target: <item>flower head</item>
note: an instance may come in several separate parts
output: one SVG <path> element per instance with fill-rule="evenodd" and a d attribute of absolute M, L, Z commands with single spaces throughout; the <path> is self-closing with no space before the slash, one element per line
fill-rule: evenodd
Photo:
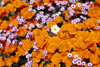
<path fill-rule="evenodd" d="M 72 57 L 72 53 L 68 53 L 67 55 L 69 59 L 70 58 Z"/>
<path fill-rule="evenodd" d="M 93 64 L 90 62 L 88 63 L 88 67 L 92 67 Z"/>
<path fill-rule="evenodd" d="M 51 28 L 51 32 L 55 33 L 56 35 L 58 33 L 60 29 L 57 25 L 53 25 Z"/>
<path fill-rule="evenodd" d="M 3 46 L 0 42 L 0 48 L 4 47 Z"/>

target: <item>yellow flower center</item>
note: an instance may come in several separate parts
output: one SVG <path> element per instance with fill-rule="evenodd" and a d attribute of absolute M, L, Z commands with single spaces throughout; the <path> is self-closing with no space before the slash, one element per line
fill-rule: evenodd
<path fill-rule="evenodd" d="M 55 28 L 52 30 L 56 31 L 58 29 Z"/>

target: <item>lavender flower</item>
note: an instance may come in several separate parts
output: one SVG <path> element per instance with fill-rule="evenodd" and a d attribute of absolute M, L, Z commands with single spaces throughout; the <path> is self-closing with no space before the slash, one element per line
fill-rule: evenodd
<path fill-rule="evenodd" d="M 44 50 L 44 54 L 43 52 L 44 58 L 45 58 L 48 52 L 47 50 Z"/>
<path fill-rule="evenodd" d="M 31 12 L 32 11 L 34 10 L 30 7 L 30 8 L 27 10 Z"/>
<path fill-rule="evenodd" d="M 4 45 L 0 43 L 0 48 L 4 47 L 2 46 Z"/>
<path fill-rule="evenodd" d="M 74 58 L 72 61 L 72 64 L 76 65 L 74 64 L 76 64 L 76 60 Z"/>
<path fill-rule="evenodd" d="M 23 26 L 27 29 L 28 29 L 28 25 L 26 24 Z"/>
<path fill-rule="evenodd" d="M 20 41 L 19 44 L 20 45 L 24 44 Z"/>
<path fill-rule="evenodd" d="M 30 53 L 27 51 L 26 50 L 25 55 L 28 55 Z"/>
<path fill-rule="evenodd" d="M 76 3 L 76 1 L 74 0 L 69 0 L 69 3 Z"/>
<path fill-rule="evenodd" d="M 51 6 L 50 6 L 48 10 L 49 11 L 54 11 L 55 9 L 55 7 Z"/>
<path fill-rule="evenodd" d="M 35 41 L 33 42 L 36 47 L 37 43 L 37 42 Z"/>
<path fill-rule="evenodd" d="M 35 0 L 30 0 L 30 4 L 34 4 Z"/>
<path fill-rule="evenodd" d="M 1 2 L 1 6 L 4 6 L 5 4 L 2 0 Z"/>
<path fill-rule="evenodd" d="M 78 55 L 75 54 L 73 57 L 76 59 L 77 57 L 78 59 Z"/>
<path fill-rule="evenodd" d="M 1 35 L 0 40 L 5 41 L 6 39 L 6 37 L 2 37 Z"/>
<path fill-rule="evenodd" d="M 17 39 L 15 39 L 11 42 L 14 44 L 17 43 Z"/>
<path fill-rule="evenodd" d="M 88 67 L 92 67 L 93 64 L 90 62 L 88 63 Z"/>
<path fill-rule="evenodd" d="M 35 13 L 36 13 L 36 10 L 35 9 L 31 10 Z"/>
<path fill-rule="evenodd" d="M 34 51 L 38 50 L 40 48 L 34 45 L 33 47 Z"/>
<path fill-rule="evenodd" d="M 65 7 L 61 7 L 61 9 L 59 10 L 64 11 L 65 9 Z"/>
<path fill-rule="evenodd" d="M 36 25 L 39 29 L 41 26 L 38 22 Z"/>
<path fill-rule="evenodd" d="M 2 31 L 3 30 L 0 30 L 0 34 Z"/>
<path fill-rule="evenodd" d="M 82 66 L 85 66 L 86 64 L 87 63 L 83 61 L 82 64 Z"/>
<path fill-rule="evenodd" d="M 29 39 L 30 36 L 28 34 L 25 36 L 27 40 L 28 39 Z"/>
<path fill-rule="evenodd" d="M 9 27 L 12 27 L 12 23 L 11 24 L 10 22 Z"/>
<path fill-rule="evenodd" d="M 17 27 L 14 27 L 10 30 L 13 32 L 17 32 L 18 31 Z"/>
<path fill-rule="evenodd" d="M 79 59 L 76 63 L 77 65 L 81 65 L 81 61 Z"/>
<path fill-rule="evenodd" d="M 29 29 L 31 29 L 35 27 L 35 24 L 34 26 L 31 22 L 29 25 Z"/>
<path fill-rule="evenodd" d="M 67 55 L 69 59 L 70 58 L 72 57 L 72 53 L 68 53 Z"/>
<path fill-rule="evenodd" d="M 87 15 L 87 11 L 82 11 L 83 16 L 84 15 Z"/>

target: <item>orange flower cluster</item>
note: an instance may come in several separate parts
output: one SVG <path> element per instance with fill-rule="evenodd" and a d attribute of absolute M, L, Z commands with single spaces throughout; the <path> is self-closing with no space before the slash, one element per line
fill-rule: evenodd
<path fill-rule="evenodd" d="M 96 3 L 95 3 L 91 1 L 83 3 L 81 0 L 60 0 L 62 1 L 56 0 L 42 0 L 44 1 L 38 0 L 2 0 L 0 6 L 0 67 L 7 67 L 5 66 L 12 67 L 100 67 L 100 12 L 100 5 L 99 7 L 100 2 L 99 0 L 95 0 Z"/>

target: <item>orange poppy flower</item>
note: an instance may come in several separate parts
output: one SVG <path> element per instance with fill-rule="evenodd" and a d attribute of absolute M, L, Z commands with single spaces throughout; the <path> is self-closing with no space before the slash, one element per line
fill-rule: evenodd
<path fill-rule="evenodd" d="M 44 3 L 49 3 L 51 1 L 49 0 L 43 0 Z"/>
<path fill-rule="evenodd" d="M 21 0 L 16 0 L 13 2 L 13 6 L 19 8 L 20 7 L 25 3 Z"/>
<path fill-rule="evenodd" d="M 96 55 L 100 56 L 100 51 L 99 53 L 100 49 L 97 47 L 95 51 L 95 55 Z"/>
<path fill-rule="evenodd" d="M 5 63 L 5 66 L 9 66 L 10 67 L 12 65 L 12 61 L 11 58 L 6 58 L 4 59 Z"/>
<path fill-rule="evenodd" d="M 43 65 L 45 62 L 44 61 L 40 63 L 42 64 L 39 65 L 39 67 L 43 67 Z"/>
<path fill-rule="evenodd" d="M 54 42 L 48 45 L 50 46 L 47 47 L 47 51 L 51 53 L 54 53 L 58 46 L 56 42 Z"/>
<path fill-rule="evenodd" d="M 5 66 L 5 62 L 3 61 L 1 55 L 0 57 L 0 67 Z"/>
<path fill-rule="evenodd" d="M 82 58 L 88 58 L 86 59 L 90 58 L 91 54 L 90 50 L 89 52 L 88 49 L 86 49 L 82 51 L 80 49 L 79 54 L 79 56 Z"/>
<path fill-rule="evenodd" d="M 47 28 L 51 29 L 52 26 L 57 24 L 56 23 L 56 22 L 53 21 L 49 21 L 47 25 Z"/>
<path fill-rule="evenodd" d="M 8 7 L 10 12 L 15 12 L 16 11 L 16 7 L 15 9 L 13 4 L 7 4 L 7 8 Z"/>
<path fill-rule="evenodd" d="M 54 67 L 61 67 L 61 64 L 59 64 Z"/>
<path fill-rule="evenodd" d="M 37 56 L 38 54 L 38 52 L 34 51 L 31 53 L 33 58 Z"/>
<path fill-rule="evenodd" d="M 24 27 L 19 27 L 18 30 L 20 30 L 16 33 L 20 36 L 22 36 L 26 34 L 27 32 L 26 28 L 23 26 Z"/>
<path fill-rule="evenodd" d="M 71 67 L 72 63 L 72 58 L 68 58 L 65 56 L 62 61 L 64 62 L 67 67 Z"/>
<path fill-rule="evenodd" d="M 35 36 L 35 40 L 37 43 L 37 47 L 38 47 L 42 48 L 46 43 L 45 39 L 43 35 L 39 35 L 41 36 Z"/>
<path fill-rule="evenodd" d="M 32 67 L 38 67 L 38 63 L 32 63 L 32 65 L 31 63 Z"/>
<path fill-rule="evenodd" d="M 39 58 L 32 58 L 34 62 L 38 63 L 40 60 Z"/>
<path fill-rule="evenodd" d="M 21 10 L 21 15 L 26 19 L 31 19 L 35 14 L 32 12 L 28 11 L 29 7 L 27 7 Z"/>
<path fill-rule="evenodd" d="M 92 34 L 93 33 L 91 33 L 87 31 L 77 31 L 75 35 L 75 38 L 78 40 L 83 42 L 88 45 L 92 44 L 95 40 L 95 39 Z M 84 36 L 84 34 L 85 34 L 85 35 Z M 92 40 L 91 41 L 91 39 L 92 39 Z"/>
<path fill-rule="evenodd" d="M 33 48 L 33 43 L 30 39 L 26 39 L 21 41 L 23 42 L 22 47 L 23 47 L 25 51 L 29 51 L 32 46 Z"/>
<path fill-rule="evenodd" d="M 93 65 L 93 67 L 100 67 L 100 64 L 96 64 L 98 65 Z"/>
<path fill-rule="evenodd" d="M 43 57 L 44 50 L 41 49 L 40 48 L 36 57 L 37 58 L 42 59 Z"/>
<path fill-rule="evenodd" d="M 66 20 L 68 20 L 68 11 L 64 11 L 63 13 L 64 15 Z"/>
<path fill-rule="evenodd" d="M 12 21 L 9 22 L 13 24 L 11 25 L 18 27 L 19 22 L 16 20 Z"/>
<path fill-rule="evenodd" d="M 60 45 L 59 48 L 60 53 L 61 52 L 70 51 L 72 48 L 73 47 L 70 41 L 68 40 L 62 40 Z"/>
<path fill-rule="evenodd" d="M 15 1 L 16 0 L 3 0 L 3 2 L 11 2 L 11 3 Z"/>
<path fill-rule="evenodd" d="M 53 64 L 58 65 L 61 61 L 61 55 L 59 53 L 55 53 L 51 58 L 51 60 Z"/>
<path fill-rule="evenodd" d="M 35 25 L 39 22 L 37 20 L 33 18 L 31 22 Z"/>
<path fill-rule="evenodd" d="M 75 48 L 85 49 L 90 45 L 77 40 L 74 45 L 74 49 Z"/>
<path fill-rule="evenodd" d="M 49 60 L 51 59 L 52 55 L 51 53 L 47 53 L 47 55 L 46 59 Z"/>
<path fill-rule="evenodd" d="M 89 45 L 88 48 L 93 51 L 95 51 L 97 47 L 96 43 L 93 43 Z"/>
<path fill-rule="evenodd" d="M 91 18 L 87 19 L 87 21 L 82 22 L 89 28 L 91 28 L 96 29 L 98 24 L 98 21 L 94 18 Z"/>
<path fill-rule="evenodd" d="M 55 36 L 50 39 L 49 40 L 49 44 L 54 43 L 56 42 L 59 46 L 59 44 L 61 40 L 59 37 Z"/>
<path fill-rule="evenodd" d="M 35 29 L 34 28 L 33 33 L 35 36 L 40 36 L 41 34 L 41 30 L 39 29 Z"/>
<path fill-rule="evenodd" d="M 100 9 L 97 5 L 96 7 L 94 3 L 90 11 L 88 11 L 88 16 L 95 18 L 99 17 L 100 15 L 99 10 L 100 12 Z"/>
<path fill-rule="evenodd" d="M 46 29 L 43 29 L 41 33 L 41 35 L 44 35 L 45 41 L 47 41 L 51 38 L 48 34 L 48 33 Z"/>
<path fill-rule="evenodd" d="M 99 64 L 100 63 L 100 59 L 99 56 L 95 55 L 96 54 L 91 54 L 90 58 L 90 62 L 93 64 Z"/>
<path fill-rule="evenodd" d="M 47 67 L 50 67 L 49 63 L 48 65 L 47 63 Z"/>
<path fill-rule="evenodd" d="M 11 56 L 11 59 L 12 61 L 17 63 L 19 60 L 19 56 L 17 55 L 13 56 Z"/>
<path fill-rule="evenodd" d="M 16 55 L 22 56 L 20 55 L 25 55 L 25 51 L 22 47 L 18 45 L 17 48 Z"/>
<path fill-rule="evenodd" d="M 52 62 L 50 65 L 51 67 L 55 67 L 55 66 Z"/>
<path fill-rule="evenodd" d="M 8 28 L 9 24 L 9 22 L 7 21 L 3 21 L 0 26 L 0 29 L 4 29 Z"/>
<path fill-rule="evenodd" d="M 53 20 L 57 23 L 61 23 L 63 20 L 63 18 L 59 16 L 58 16 Z"/>
<path fill-rule="evenodd" d="M 71 34 L 75 34 L 76 32 L 76 24 L 65 24 L 67 25 L 62 25 L 61 30 L 63 31 L 67 31 Z"/>
<path fill-rule="evenodd" d="M 100 0 L 95 0 L 95 2 L 99 5 L 100 4 Z"/>
<path fill-rule="evenodd" d="M 83 3 L 78 2 L 76 3 L 75 4 L 75 8 L 74 9 L 78 11 L 82 10 L 82 5 Z"/>
<path fill-rule="evenodd" d="M 66 35 L 66 33 L 65 33 L 60 30 L 57 35 L 58 36 L 61 38 L 64 38 Z"/>
<path fill-rule="evenodd" d="M 15 45 L 11 43 L 9 46 L 5 46 L 5 53 L 8 54 L 12 53 L 16 50 L 16 46 Z"/>
<path fill-rule="evenodd" d="M 87 29 L 86 28 L 86 26 L 82 23 L 77 23 L 76 26 L 77 30 Z"/>

